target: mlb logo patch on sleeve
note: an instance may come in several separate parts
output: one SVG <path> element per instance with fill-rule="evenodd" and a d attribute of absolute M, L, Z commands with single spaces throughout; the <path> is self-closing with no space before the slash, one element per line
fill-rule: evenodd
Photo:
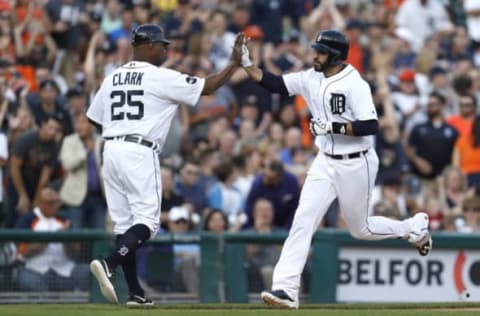
<path fill-rule="evenodd" d="M 186 78 L 186 82 L 193 85 L 194 84 L 197 82 L 197 78 L 189 76 L 187 77 Z"/>

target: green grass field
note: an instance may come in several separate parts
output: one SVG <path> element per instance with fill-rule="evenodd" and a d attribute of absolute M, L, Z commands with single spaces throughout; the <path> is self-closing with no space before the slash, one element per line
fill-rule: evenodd
<path fill-rule="evenodd" d="M 160 304 L 151 309 L 128 309 L 123 306 L 116 306 L 104 304 L 42 304 L 20 305 L 0 305 L 0 315 L 11 316 L 116 316 L 132 316 L 136 315 L 147 316 L 153 315 L 158 316 L 219 316 L 270 315 L 281 316 L 285 315 L 318 316 L 332 315 L 337 316 L 347 316 L 354 315 L 365 316 L 376 315 L 395 316 L 418 315 L 422 316 L 445 315 L 453 316 L 460 315 L 480 315 L 480 303 L 458 303 L 456 304 L 345 304 L 323 305 L 302 305 L 300 310 L 295 311 L 274 309 L 267 306 L 254 304 L 188 304 L 164 305 Z"/>

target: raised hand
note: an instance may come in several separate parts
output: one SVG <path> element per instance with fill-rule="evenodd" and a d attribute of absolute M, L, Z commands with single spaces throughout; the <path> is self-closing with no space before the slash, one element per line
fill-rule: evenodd
<path fill-rule="evenodd" d="M 237 65 L 241 65 L 242 63 L 243 48 L 242 50 L 245 40 L 245 36 L 243 32 L 239 32 L 235 40 L 235 43 L 232 52 L 231 60 Z"/>
<path fill-rule="evenodd" d="M 252 59 L 251 61 L 249 50 L 247 46 L 248 39 L 245 37 L 244 36 L 244 41 L 242 47 L 242 55 L 241 64 L 244 68 L 252 66 L 253 64 Z"/>

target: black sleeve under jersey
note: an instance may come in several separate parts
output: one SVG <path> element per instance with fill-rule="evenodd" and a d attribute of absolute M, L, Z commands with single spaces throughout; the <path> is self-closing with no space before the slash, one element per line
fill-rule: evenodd
<path fill-rule="evenodd" d="M 278 93 L 282 95 L 287 95 L 289 94 L 284 82 L 282 76 L 278 76 L 264 70 L 262 80 L 258 83 L 267 90 L 273 93 Z"/>

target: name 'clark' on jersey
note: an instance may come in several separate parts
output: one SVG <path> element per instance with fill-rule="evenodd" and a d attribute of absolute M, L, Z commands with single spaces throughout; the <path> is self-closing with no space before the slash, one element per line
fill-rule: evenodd
<path fill-rule="evenodd" d="M 131 61 L 120 67 L 104 79 L 101 86 L 87 112 L 89 118 L 103 127 L 102 137 L 113 137 L 133 134 L 142 136 L 149 140 L 157 142 L 162 147 L 179 104 L 193 105 L 197 104 L 204 86 L 205 79 L 191 76 L 170 69 L 158 67 L 146 62 Z"/>
<path fill-rule="evenodd" d="M 323 73 L 315 71 L 313 68 L 303 71 L 283 75 L 283 79 L 290 95 L 299 95 L 303 96 L 314 119 L 319 119 L 323 121 L 339 122 L 343 123 L 350 122 L 357 120 L 367 120 L 378 119 L 372 97 L 370 88 L 367 82 L 363 79 L 355 68 L 348 64 L 345 68 L 336 74 L 326 78 Z M 325 136 L 316 136 L 315 143 L 321 151 L 328 154 L 337 155 L 347 154 L 366 150 L 372 147 L 373 143 L 373 136 L 351 136 L 336 134 L 330 134 Z"/>

